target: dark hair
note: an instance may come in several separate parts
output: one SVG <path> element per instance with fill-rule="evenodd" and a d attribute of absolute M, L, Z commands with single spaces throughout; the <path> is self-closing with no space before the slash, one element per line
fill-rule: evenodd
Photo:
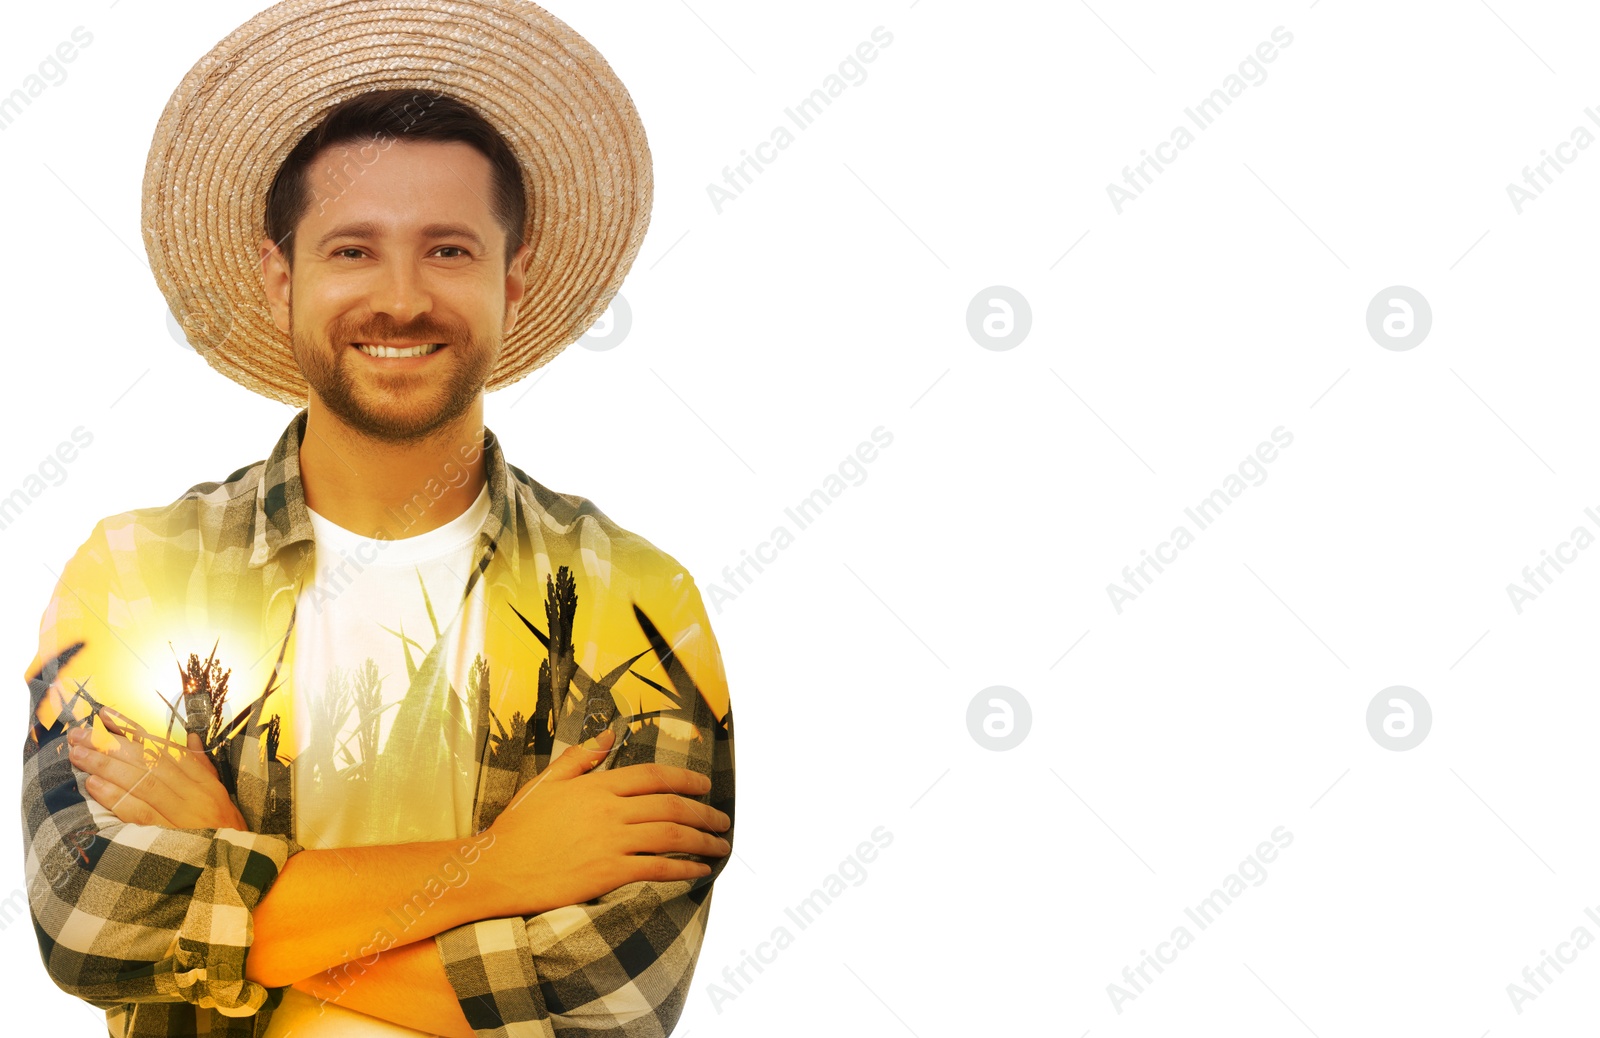
<path fill-rule="evenodd" d="M 292 270 L 295 230 L 312 202 L 306 182 L 313 160 L 326 149 L 340 145 L 394 140 L 459 141 L 475 147 L 491 163 L 493 187 L 492 214 L 506 231 L 505 265 L 522 243 L 527 206 L 521 165 L 501 134 L 470 105 L 450 95 L 404 89 L 370 91 L 351 97 L 331 109 L 319 125 L 307 133 L 284 159 L 266 196 L 265 235 L 278 244 Z M 329 161 L 329 176 L 342 185 L 354 179 L 347 171 L 352 164 L 357 177 L 370 159 L 358 158 L 347 148 L 340 158 Z"/>

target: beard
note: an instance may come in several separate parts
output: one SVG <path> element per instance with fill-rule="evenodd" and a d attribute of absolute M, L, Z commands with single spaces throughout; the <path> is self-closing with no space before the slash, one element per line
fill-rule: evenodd
<path fill-rule="evenodd" d="M 294 357 L 312 390 L 331 413 L 352 430 L 392 445 L 419 442 L 464 415 L 483 391 L 498 353 L 499 337 L 490 342 L 480 341 L 463 325 L 442 323 L 426 313 L 402 328 L 384 314 L 378 314 L 363 328 L 344 318 L 332 323 L 328 341 L 318 341 L 295 324 L 290 304 L 291 341 Z M 353 365 L 364 361 L 350 342 L 415 341 L 445 344 L 439 353 L 450 352 L 455 363 L 429 366 L 437 369 L 426 374 L 414 372 L 376 372 L 358 381 L 352 373 Z"/>

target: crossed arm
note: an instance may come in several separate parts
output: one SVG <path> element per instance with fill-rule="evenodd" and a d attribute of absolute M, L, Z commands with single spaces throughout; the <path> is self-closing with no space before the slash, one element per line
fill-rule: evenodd
<path fill-rule="evenodd" d="M 321 1000 L 333 1002 L 352 1010 L 448 1038 L 474 1038 L 475 1033 L 468 1022 L 447 977 L 435 941 L 424 939 L 385 951 L 371 967 L 365 967 L 353 983 L 346 979 L 346 971 L 336 967 L 296 982 L 293 987 Z"/>
<path fill-rule="evenodd" d="M 389 941 L 374 949 L 374 934 L 398 928 L 388 914 L 442 874 L 462 874 L 460 860 L 469 868 L 492 838 L 486 835 L 469 843 L 454 841 L 332 850 L 303 850 L 289 857 L 272 886 L 251 914 L 255 934 L 244 977 L 269 988 L 293 986 L 318 998 L 433 1033 L 471 1038 L 473 1033 L 449 983 L 432 936 L 446 929 L 500 914 L 487 882 L 470 883 L 470 871 L 414 917 L 405 914 L 404 943 Z M 179 828 L 227 828 L 247 832 L 246 822 L 221 784 L 196 735 L 189 735 L 189 752 L 145 755 L 149 735 L 107 707 L 98 714 L 109 735 L 97 736 L 88 725 L 75 727 L 67 734 L 72 765 L 85 772 L 89 795 L 124 822 Z M 318 919 L 315 929 L 294 925 L 296 920 Z"/>
<path fill-rule="evenodd" d="M 246 977 L 269 987 L 292 986 L 314 997 L 433 1034 L 469 1038 L 475 1035 L 449 982 L 433 936 L 447 929 L 502 914 L 486 895 L 487 879 L 481 869 L 418 913 L 405 913 L 404 945 L 374 938 L 401 929 L 390 914 L 396 905 L 406 905 L 419 889 L 453 862 L 462 849 L 475 858 L 478 843 L 445 842 L 328 850 L 304 850 L 292 856 L 253 914 L 256 937 L 246 962 Z M 294 924 L 307 919 L 322 921 L 314 929 Z"/>
<path fill-rule="evenodd" d="M 668 910 L 643 891 L 602 908 L 580 909 L 579 902 L 616 894 L 621 882 L 643 876 L 666 880 L 708 874 L 710 865 L 633 855 L 684 847 L 715 855 L 726 854 L 727 842 L 685 827 L 662 845 L 660 817 L 726 830 L 732 820 L 722 812 L 679 797 L 639 795 L 669 787 L 707 794 L 713 782 L 696 772 L 650 765 L 596 776 L 580 789 L 571 783 L 605 757 L 612 732 L 595 744 L 568 748 L 475 840 L 299 851 L 289 857 L 251 914 L 254 932 L 244 978 L 267 988 L 290 986 L 324 1001 L 431 1033 L 472 1038 L 478 1033 L 450 979 L 435 936 L 467 924 L 566 909 L 575 913 L 617 911 L 628 917 Z M 178 757 L 157 755 L 153 766 L 139 748 L 146 737 L 118 717 L 101 715 L 112 735 L 100 738 L 80 729 L 70 735 L 72 764 L 89 773 L 88 790 L 99 803 L 126 822 L 225 828 L 243 823 L 197 743 Z M 614 815 L 629 793 L 625 810 L 635 818 L 625 842 L 599 852 L 588 845 L 613 844 L 617 829 L 594 824 Z M 470 997 L 479 1027 L 502 1026 L 494 1000 Z M 561 869 L 520 867 L 541 856 Z M 542 848 L 530 854 L 528 834 L 537 833 Z M 320 921 L 313 929 L 296 924 L 308 918 Z"/>
<path fill-rule="evenodd" d="M 499 814 L 491 860 L 459 887 L 447 867 L 455 844 L 307 851 L 290 836 L 249 832 L 231 799 L 214 788 L 189 808 L 132 817 L 129 790 L 68 759 L 69 730 L 91 728 L 90 719 L 64 701 L 61 666 L 105 689 L 132 687 L 148 680 L 128 641 L 144 644 L 121 626 L 148 595 L 122 592 L 106 536 L 99 526 L 64 571 L 40 628 L 40 653 L 28 669 L 32 722 L 23 752 L 22 810 L 30 913 L 45 967 L 59 988 L 128 1022 L 150 1018 L 151 1033 L 194 1024 L 190 1011 L 210 1011 L 213 1034 L 249 1034 L 248 1016 L 266 1011 L 286 984 L 364 1013 L 440 1034 L 663 1035 L 682 1009 L 721 860 L 711 867 L 680 855 L 721 858 L 729 844 L 685 843 L 689 829 L 732 832 L 733 780 L 731 712 L 715 738 L 706 726 L 693 754 L 640 748 L 533 810 L 512 809 L 557 768 L 557 758 Z M 663 610 L 673 652 L 721 691 L 726 684 L 693 582 L 672 582 L 677 605 Z M 642 788 L 646 776 L 661 781 L 664 760 L 690 765 L 705 786 Z M 413 922 L 396 930 L 386 917 L 420 887 L 439 892 Z M 671 790 L 705 795 L 712 805 L 658 794 Z M 353 877 L 348 863 L 363 852 L 376 856 Z M 291 916 L 318 920 L 312 932 L 286 925 Z M 190 771 L 197 787 L 216 786 L 215 774 Z M 547 858 L 535 884 L 526 862 Z M 595 840 L 593 819 L 603 814 L 605 841 Z M 126 784 L 153 791 L 153 781 L 136 775 Z M 373 950 L 380 928 L 398 934 Z"/>

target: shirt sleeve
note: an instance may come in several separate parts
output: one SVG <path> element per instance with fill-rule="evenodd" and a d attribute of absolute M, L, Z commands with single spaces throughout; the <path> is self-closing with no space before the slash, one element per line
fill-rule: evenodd
<path fill-rule="evenodd" d="M 713 885 L 730 858 L 707 857 L 713 870 L 706 876 L 672 882 L 636 881 L 586 903 L 554 909 L 534 916 L 487 919 L 442 932 L 434 939 L 466 1019 L 480 1038 L 560 1038 L 597 1035 L 662 1038 L 670 1034 L 684 1007 L 709 915 Z M 645 725 L 631 733 L 617 720 L 618 743 L 601 769 L 654 761 L 709 774 L 714 785 L 704 801 L 734 818 L 733 724 L 721 658 L 697 588 L 685 571 L 660 584 L 666 592 L 645 606 L 641 627 L 654 630 L 660 669 L 644 675 L 676 691 L 681 707 L 671 725 Z M 733 826 L 718 835 L 733 843 Z M 690 724 L 699 735 L 684 739 Z"/>
<path fill-rule="evenodd" d="M 71 725 L 90 722 L 94 710 L 79 688 L 99 702 L 123 709 L 164 675 L 152 674 L 133 646 L 140 644 L 129 603 L 121 596 L 117 568 L 132 561 L 112 550 L 103 522 L 63 569 L 41 623 L 38 654 L 28 669 L 30 718 L 24 747 L 21 802 L 28 900 L 41 956 L 50 978 L 64 991 L 104 1010 L 141 1002 L 187 1002 L 229 1016 L 248 1016 L 277 1005 L 282 992 L 244 979 L 244 965 L 252 937 L 251 913 L 297 846 L 291 838 L 229 829 L 179 829 L 124 823 L 86 794 L 83 773 L 70 764 L 65 736 Z"/>

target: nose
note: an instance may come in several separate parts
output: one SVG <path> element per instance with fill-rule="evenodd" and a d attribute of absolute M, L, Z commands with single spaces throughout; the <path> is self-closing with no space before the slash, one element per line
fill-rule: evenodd
<path fill-rule="evenodd" d="M 414 258 L 399 258 L 391 256 L 382 260 L 372 290 L 369 305 L 374 313 L 385 313 L 391 316 L 397 324 L 407 324 L 420 314 L 430 311 L 433 303 L 420 265 Z"/>

